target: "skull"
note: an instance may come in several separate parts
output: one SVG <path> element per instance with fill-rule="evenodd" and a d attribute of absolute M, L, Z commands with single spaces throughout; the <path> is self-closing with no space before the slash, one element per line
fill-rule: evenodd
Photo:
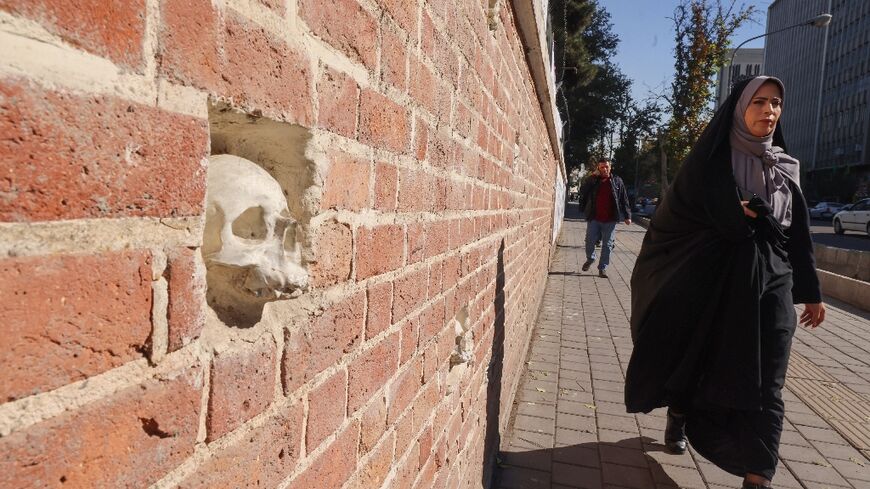
<path fill-rule="evenodd" d="M 289 297 L 293 292 L 307 288 L 309 275 L 301 265 L 300 248 L 296 238 L 296 222 L 289 215 L 287 202 L 280 186 L 267 171 L 251 161 L 232 155 L 224 154 L 209 157 L 206 222 L 202 252 L 209 274 L 215 266 L 233 269 L 231 275 L 237 283 L 232 284 L 233 288 L 261 300 L 275 300 Z"/>

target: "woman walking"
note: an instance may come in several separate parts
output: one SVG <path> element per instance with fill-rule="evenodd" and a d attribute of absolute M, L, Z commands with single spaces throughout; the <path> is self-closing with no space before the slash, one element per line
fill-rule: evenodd
<path fill-rule="evenodd" d="M 651 222 L 632 275 L 632 336 L 634 348 L 626 376 L 625 400 L 628 412 L 647 412 L 659 407 L 669 407 L 664 441 L 671 452 L 685 452 L 687 439 L 697 452 L 726 471 L 743 478 L 744 489 L 769 487 L 776 468 L 785 407 L 781 397 L 796 320 L 793 304 L 805 304 L 800 323 L 813 329 L 823 321 L 825 313 L 815 269 L 807 208 L 799 183 L 799 162 L 787 154 L 779 120 L 783 107 L 784 85 L 776 78 L 762 76 L 739 82 L 696 142 Z"/>

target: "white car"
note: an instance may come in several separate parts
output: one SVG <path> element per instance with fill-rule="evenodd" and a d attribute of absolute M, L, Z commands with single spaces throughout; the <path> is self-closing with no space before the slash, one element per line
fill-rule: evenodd
<path fill-rule="evenodd" d="M 838 212 L 844 207 L 844 204 L 832 202 L 820 202 L 814 207 L 809 209 L 810 218 L 830 218 Z"/>
<path fill-rule="evenodd" d="M 846 230 L 864 232 L 870 235 L 870 199 L 864 199 L 854 204 L 846 207 L 833 217 L 833 227 L 836 234 L 843 234 Z"/>

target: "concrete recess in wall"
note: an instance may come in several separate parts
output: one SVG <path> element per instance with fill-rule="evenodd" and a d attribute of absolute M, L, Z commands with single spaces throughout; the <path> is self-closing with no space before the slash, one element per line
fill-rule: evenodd
<path fill-rule="evenodd" d="M 473 341 L 473 334 L 467 311 L 467 307 L 463 307 L 457 312 L 456 316 L 451 319 L 449 325 L 452 325 L 455 336 L 455 346 L 450 358 L 450 368 L 447 379 L 448 393 L 453 391 L 458 385 L 464 373 L 471 361 L 473 357 L 474 346 Z"/>
<path fill-rule="evenodd" d="M 263 309 L 268 302 L 296 297 L 308 288 L 309 277 L 303 261 L 301 231 L 296 215 L 307 215 L 301 202 L 305 183 L 294 180 L 305 175 L 308 164 L 301 151 L 289 151 L 287 147 L 295 141 L 304 144 L 304 128 L 250 116 L 223 108 L 210 111 L 212 154 L 209 158 L 206 221 L 201 251 L 207 270 L 207 302 L 224 324 L 237 327 L 251 327 L 261 319 Z M 295 200 L 297 212 L 295 217 L 289 200 Z M 284 184 L 274 177 L 276 173 L 283 176 Z"/>

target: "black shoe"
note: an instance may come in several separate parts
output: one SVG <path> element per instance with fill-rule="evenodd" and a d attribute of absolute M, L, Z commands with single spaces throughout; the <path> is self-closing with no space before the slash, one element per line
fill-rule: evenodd
<path fill-rule="evenodd" d="M 744 481 L 742 487 L 742 489 L 771 489 L 771 486 L 765 486 L 761 484 L 752 483 Z"/>
<path fill-rule="evenodd" d="M 670 409 L 667 411 L 667 423 L 664 436 L 667 449 L 672 453 L 677 454 L 682 454 L 686 452 L 687 446 L 687 441 L 685 433 L 685 416 L 681 415 L 674 415 Z"/>
<path fill-rule="evenodd" d="M 605 271 L 606 270 L 600 269 L 599 268 L 599 272 L 598 276 L 601 278 L 608 278 L 608 276 Z"/>
<path fill-rule="evenodd" d="M 582 266 L 582 271 L 588 271 L 590 267 L 594 262 L 594 260 L 587 260 Z"/>

